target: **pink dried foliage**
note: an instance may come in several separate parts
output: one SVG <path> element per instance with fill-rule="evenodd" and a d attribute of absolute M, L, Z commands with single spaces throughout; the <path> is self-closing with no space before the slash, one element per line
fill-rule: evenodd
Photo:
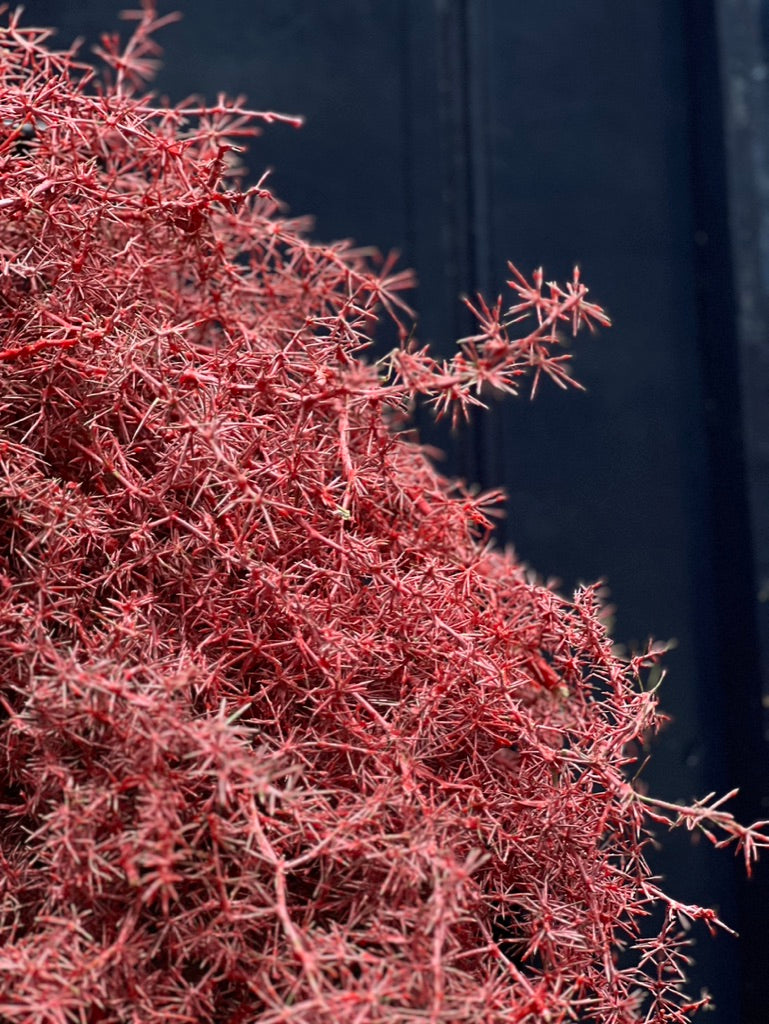
<path fill-rule="evenodd" d="M 643 857 L 652 822 L 680 823 L 742 848 L 748 867 L 767 833 L 739 827 L 718 802 L 684 808 L 653 801 L 630 781 L 645 738 L 661 719 L 642 677 L 658 652 L 622 661 L 612 649 L 595 587 L 565 599 L 531 579 L 511 554 L 494 549 L 490 515 L 500 496 L 475 494 L 439 476 L 404 424 L 417 395 L 460 418 L 485 390 L 516 392 L 521 376 L 571 382 L 559 329 L 609 323 L 577 276 L 565 289 L 512 272 L 513 306 L 474 304 L 479 328 L 450 361 L 438 361 L 407 338 L 410 311 L 401 296 L 413 279 L 348 244 L 316 245 L 303 221 L 287 219 L 263 181 L 245 190 L 236 143 L 280 116 L 246 110 L 237 102 L 159 108 L 140 91 L 158 53 L 151 34 L 164 22 L 146 7 L 126 48 L 104 39 L 102 78 L 12 15 L 0 38 L 0 588 L 1 1018 L 11 1023 L 172 1022 L 339 1024 L 414 1022 L 684 1022 L 700 1004 L 683 995 L 688 919 L 718 924 L 712 911 L 679 904 L 660 890 Z M 402 344 L 388 359 L 372 366 L 362 358 L 383 313 L 400 324 Z M 664 923 L 653 941 L 640 931 L 641 920 L 660 906 Z"/>

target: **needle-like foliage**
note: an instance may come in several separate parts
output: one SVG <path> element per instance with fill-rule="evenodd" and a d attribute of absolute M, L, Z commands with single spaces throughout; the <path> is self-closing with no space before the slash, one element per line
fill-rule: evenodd
<path fill-rule="evenodd" d="M 0 34 L 0 1016 L 8 1024 L 407 1024 L 485 1024 L 685 1022 L 695 1007 L 682 992 L 687 954 L 680 919 L 716 920 L 709 910 L 677 904 L 660 890 L 643 857 L 651 823 L 676 821 L 742 847 L 748 866 L 766 833 L 739 827 L 716 801 L 684 808 L 653 801 L 630 782 L 633 762 L 660 715 L 641 678 L 657 652 L 625 662 L 614 654 L 595 587 L 566 599 L 531 580 L 514 558 L 493 548 L 489 512 L 499 496 L 474 494 L 440 477 L 402 423 L 418 395 L 458 418 L 487 391 L 516 391 L 522 379 L 571 381 L 559 331 L 609 323 L 577 276 L 563 289 L 512 270 L 513 305 L 474 303 L 479 329 L 444 363 L 408 340 L 407 275 L 345 244 L 314 245 L 303 222 L 285 218 L 265 183 L 245 189 L 235 143 L 279 115 L 249 111 L 235 102 L 158 108 L 141 90 L 158 54 L 152 35 L 163 22 L 148 5 L 126 47 L 104 39 L 102 77 L 11 15 Z M 372 366 L 363 359 L 381 315 L 396 319 L 404 341 L 388 359 Z M 664 910 L 663 931 L 651 940 L 639 923 L 656 906 Z"/>

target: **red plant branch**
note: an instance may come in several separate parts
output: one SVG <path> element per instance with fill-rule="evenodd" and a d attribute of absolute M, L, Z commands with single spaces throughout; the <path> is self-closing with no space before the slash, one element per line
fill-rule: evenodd
<path fill-rule="evenodd" d="M 491 545 L 496 494 L 475 495 L 439 476 L 420 447 L 398 428 L 402 411 L 421 395 L 456 418 L 492 390 L 516 392 L 524 376 L 572 384 L 560 331 L 609 323 L 576 274 L 565 288 L 512 271 L 513 306 L 469 302 L 480 327 L 444 362 L 408 340 L 410 276 L 347 244 L 312 244 L 303 221 L 284 217 L 264 180 L 245 190 L 235 142 L 277 119 L 221 97 L 214 106 L 155 107 L 140 91 L 159 54 L 152 33 L 164 23 L 147 4 L 126 47 L 109 37 L 99 48 L 109 72 L 101 78 L 11 14 L 0 48 L 0 1017 L 21 1024 L 168 1022 L 347 1024 L 684 1021 L 701 1003 L 684 996 L 685 944 L 678 917 L 716 922 L 711 911 L 681 905 L 658 889 L 643 855 L 652 823 L 684 824 L 740 845 L 748 862 L 768 842 L 765 824 L 743 829 L 710 798 L 685 809 L 640 795 L 628 780 L 643 740 L 660 722 L 655 695 L 640 684 L 657 651 L 625 663 L 615 655 L 595 587 L 566 599 L 531 580 L 514 558 Z M 382 314 L 397 319 L 404 342 L 377 367 L 362 360 Z M 642 939 L 641 923 L 656 905 L 667 911 L 660 935 Z"/>

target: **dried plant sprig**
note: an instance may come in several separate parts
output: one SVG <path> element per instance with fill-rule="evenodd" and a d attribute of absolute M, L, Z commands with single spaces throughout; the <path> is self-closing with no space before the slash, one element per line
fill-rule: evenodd
<path fill-rule="evenodd" d="M 704 1003 L 684 995 L 688 936 L 682 919 L 717 924 L 713 912 L 680 904 L 659 889 L 643 856 L 653 823 L 683 824 L 739 844 L 748 860 L 768 841 L 764 823 L 744 830 L 711 798 L 685 809 L 646 797 L 631 782 L 640 744 L 661 722 L 656 693 L 641 684 L 659 649 L 623 662 L 606 632 L 598 587 L 582 588 L 569 601 L 531 579 L 514 558 L 491 544 L 497 494 L 477 495 L 442 478 L 393 415 L 421 395 L 458 418 L 488 390 L 517 391 L 525 374 L 571 383 L 559 331 L 609 323 L 576 275 L 566 288 L 511 270 L 514 305 L 470 303 L 480 325 L 451 361 L 439 362 L 409 340 L 408 275 L 346 243 L 314 245 L 304 221 L 285 218 L 264 179 L 245 189 L 236 143 L 280 115 L 251 112 L 239 102 L 156 107 L 140 91 L 159 54 L 152 33 L 164 22 L 147 3 L 125 48 L 109 37 L 99 48 L 109 72 L 101 77 L 12 13 L 0 41 L 0 1017 L 25 1024 L 170 1021 L 227 1024 L 437 1024 L 683 1021 Z M 379 367 L 362 359 L 382 314 L 395 318 L 404 341 Z M 641 923 L 655 906 L 666 912 L 659 936 L 642 939 Z"/>

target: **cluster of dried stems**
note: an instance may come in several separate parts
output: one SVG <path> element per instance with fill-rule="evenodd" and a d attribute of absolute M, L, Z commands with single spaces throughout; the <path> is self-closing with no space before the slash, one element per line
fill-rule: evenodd
<path fill-rule="evenodd" d="M 455 359 L 441 363 L 407 340 L 409 276 L 346 244 L 315 245 L 302 221 L 286 219 L 264 182 L 244 190 L 235 141 L 280 118 L 226 101 L 158 108 L 140 91 L 158 53 L 151 35 L 164 22 L 146 7 L 126 47 L 105 38 L 101 78 L 12 14 L 0 35 L 0 1015 L 9 1024 L 197 1022 L 273 1024 L 484 1024 L 684 1022 L 695 1007 L 682 992 L 687 947 L 681 918 L 717 923 L 711 911 L 677 904 L 660 890 L 643 857 L 651 822 L 682 823 L 743 847 L 747 864 L 768 839 L 760 826 L 742 830 L 716 803 L 683 808 L 649 800 L 629 781 L 643 738 L 659 724 L 655 697 L 641 682 L 654 653 L 623 662 L 613 652 L 594 587 L 566 599 L 529 579 L 511 555 L 494 549 L 488 512 L 498 495 L 477 496 L 441 478 L 402 423 L 417 395 L 461 416 L 486 388 L 514 392 L 522 375 L 570 381 L 558 330 L 608 322 L 577 277 L 564 289 L 513 273 L 514 307 L 477 305 L 478 335 L 461 341 Z M 378 366 L 362 359 L 383 310 L 402 326 L 402 345 Z M 641 933 L 641 919 L 660 906 L 664 922 L 653 941 Z"/>

